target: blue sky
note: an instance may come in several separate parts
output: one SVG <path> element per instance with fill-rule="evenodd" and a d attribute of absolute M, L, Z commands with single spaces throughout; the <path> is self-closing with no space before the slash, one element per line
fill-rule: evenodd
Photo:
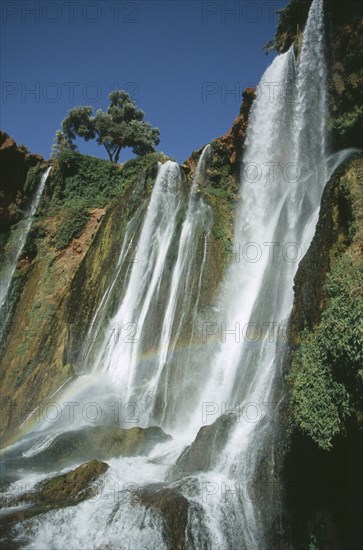
<path fill-rule="evenodd" d="M 9 133 L 17 142 L 28 145 L 32 152 L 49 157 L 54 135 L 67 111 L 75 105 L 91 105 L 98 108 L 106 109 L 108 92 L 115 88 L 125 88 L 146 113 L 145 119 L 160 128 L 161 141 L 158 148 L 181 162 L 193 151 L 229 129 L 238 112 L 242 88 L 257 84 L 273 55 L 265 55 L 262 47 L 274 34 L 277 22 L 276 10 L 286 4 L 287 0 L 264 0 L 216 1 L 190 0 L 161 1 L 147 0 L 135 1 L 31 0 L 7 1 L 3 0 L 1 17 L 2 117 L 1 128 Z M 107 157 L 102 147 L 79 140 L 79 150 L 84 153 Z M 130 158 L 131 153 L 123 150 L 120 161 Z"/>

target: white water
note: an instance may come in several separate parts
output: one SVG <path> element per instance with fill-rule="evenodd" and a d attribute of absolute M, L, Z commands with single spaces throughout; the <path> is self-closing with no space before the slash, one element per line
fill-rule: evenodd
<path fill-rule="evenodd" d="M 12 278 L 16 269 L 17 264 L 24 248 L 29 231 L 31 227 L 34 216 L 36 212 L 46 183 L 51 167 L 50 165 L 44 172 L 41 177 L 41 179 L 28 210 L 25 215 L 23 220 L 20 221 L 17 226 L 11 237 L 12 242 L 14 243 L 10 251 L 7 252 L 7 257 L 6 261 L 2 267 L 0 275 L 0 313 L 5 304 L 9 290 Z"/>
<path fill-rule="evenodd" d="M 263 516 L 253 488 L 261 451 L 271 431 L 271 403 L 279 358 L 276 345 L 276 329 L 288 320 L 293 302 L 293 280 L 301 257 L 306 253 L 314 233 L 325 183 L 342 157 L 338 156 L 328 165 L 326 134 L 326 74 L 322 0 L 314 0 L 305 29 L 300 57 L 296 62 L 293 50 L 277 57 L 261 78 L 262 95 L 251 110 L 241 181 L 241 198 L 236 218 L 234 242 L 237 253 L 248 243 L 254 243 L 250 256 L 240 256 L 232 262 L 221 289 L 213 320 L 214 326 L 238 333 L 225 333 L 225 341 L 215 342 L 195 361 L 190 337 L 188 353 L 175 361 L 176 348 L 186 317 L 191 310 L 197 312 L 203 272 L 194 275 L 198 237 L 208 238 L 209 209 L 198 197 L 199 178 L 204 177 L 203 162 L 211 150 L 205 150 L 196 173 L 187 208 L 183 217 L 183 195 L 179 166 L 169 161 L 160 168 L 138 241 L 136 262 L 131 265 L 111 325 L 120 331 L 124 327 L 133 329 L 119 339 L 106 331 L 106 336 L 93 357 L 90 374 L 73 385 L 73 400 L 107 399 L 114 394 L 123 403 L 136 402 L 140 411 L 139 425 L 157 424 L 173 433 L 173 441 L 156 447 L 148 456 L 129 459 L 113 459 L 104 480 L 105 486 L 98 501 L 83 503 L 74 508 L 50 513 L 33 522 L 30 548 L 102 548 L 164 548 L 160 518 L 138 505 L 132 506 L 127 499 L 116 504 L 109 498 L 115 482 L 143 485 L 169 478 L 170 469 L 185 446 L 191 443 L 201 427 L 216 420 L 224 407 L 241 415 L 233 424 L 230 437 L 209 472 L 195 473 L 175 483 L 192 505 L 188 528 L 199 548 L 261 550 L 268 547 Z M 256 344 L 240 336 L 240 332 L 249 322 L 258 327 L 275 325 L 275 336 L 265 329 Z M 105 307 L 114 287 L 114 280 L 106 293 L 89 330 L 99 330 L 96 320 L 98 313 Z M 48 443 L 44 440 L 31 448 L 31 454 Z M 201 415 L 207 403 L 211 406 L 208 419 Z M 125 259 L 126 238 L 120 253 L 120 263 Z M 191 304 L 192 290 L 197 285 L 196 303 Z M 252 416 L 246 415 L 246 404 L 252 404 Z M 251 260 L 256 251 L 262 251 L 255 261 Z M 205 266 L 205 253 L 200 266 Z M 146 361 L 143 357 L 154 350 Z"/>

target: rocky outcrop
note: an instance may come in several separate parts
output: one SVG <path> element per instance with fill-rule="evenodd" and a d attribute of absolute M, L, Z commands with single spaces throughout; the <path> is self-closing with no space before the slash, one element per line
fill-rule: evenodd
<path fill-rule="evenodd" d="M 245 139 L 247 134 L 248 119 L 252 104 L 256 96 L 256 92 L 255 88 L 247 88 L 243 91 L 242 98 L 242 102 L 239 113 L 234 121 L 231 129 L 222 136 L 212 141 L 212 155 L 222 157 L 224 164 L 229 168 L 228 172 L 236 178 L 239 178 L 240 172 L 240 163 L 242 158 Z M 196 168 L 198 160 L 203 148 L 201 148 L 193 153 L 182 165 L 188 174 L 193 174 Z"/>
<path fill-rule="evenodd" d="M 107 471 L 109 467 L 106 463 L 96 460 L 92 460 L 64 474 L 49 478 L 36 484 L 32 491 L 21 494 L 13 497 L 5 498 L 3 502 L 4 507 L 9 508 L 1 516 L 0 524 L 2 528 L 3 536 L 7 534 L 11 535 L 12 526 L 20 522 L 38 515 L 69 506 L 73 506 L 98 494 L 100 489 L 99 481 Z M 7 544 L 12 540 L 10 535 L 10 539 Z M 2 537 L 2 542 L 5 542 Z"/>
<path fill-rule="evenodd" d="M 27 153 L 21 146 L 19 147 L 16 143 L 7 133 L 0 131 L 0 164 L 1 170 L 0 193 L 0 214 L 1 220 L 0 229 L 0 233 L 6 233 L 11 225 L 19 220 L 22 214 L 21 209 L 25 206 L 27 198 L 27 194 L 24 188 L 29 170 L 38 166 L 45 167 L 45 160 L 39 155 Z"/>
<path fill-rule="evenodd" d="M 187 535 L 188 516 L 190 505 L 187 498 L 183 496 L 177 488 L 171 488 L 163 484 L 151 484 L 142 489 L 135 495 L 138 503 L 145 506 L 146 510 L 151 510 L 162 518 L 163 534 L 163 538 L 167 546 L 168 550 L 182 550 L 186 549 Z"/>
<path fill-rule="evenodd" d="M 187 478 L 180 482 L 170 484 L 162 483 L 152 483 L 135 492 L 133 503 L 144 506 L 146 514 L 150 516 L 153 523 L 161 524 L 161 529 L 164 543 L 168 550 L 202 549 L 211 547 L 211 541 L 207 529 L 203 528 L 208 519 L 203 508 L 196 500 L 190 497 L 196 497 L 200 492 L 200 483 L 197 479 Z"/>

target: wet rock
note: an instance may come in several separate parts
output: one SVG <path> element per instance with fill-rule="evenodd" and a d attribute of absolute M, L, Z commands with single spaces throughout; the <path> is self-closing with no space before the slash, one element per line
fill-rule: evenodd
<path fill-rule="evenodd" d="M 108 470 L 109 466 L 105 463 L 97 460 L 93 460 L 76 468 L 68 473 L 51 478 L 40 484 L 38 489 L 34 494 L 35 501 L 45 502 L 50 505 L 65 506 L 72 505 L 92 496 L 95 494 L 95 489 L 90 485 Z"/>
<path fill-rule="evenodd" d="M 49 511 L 75 505 L 98 494 L 100 488 L 94 483 L 108 470 L 109 466 L 105 463 L 97 460 L 92 460 L 67 473 L 50 478 L 37 484 L 32 491 L 10 499 L 6 503 L 7 507 L 17 507 L 4 512 L 1 517 L 1 526 L 8 530 L 11 525 Z"/>
<path fill-rule="evenodd" d="M 234 414 L 220 416 L 213 424 L 201 428 L 198 433 L 193 443 L 184 450 L 177 460 L 175 465 L 169 474 L 169 479 L 177 479 L 187 474 L 200 471 L 208 471 L 212 469 L 221 452 L 225 446 L 232 428 L 236 419 Z"/>
<path fill-rule="evenodd" d="M 172 484 L 160 483 L 149 484 L 135 493 L 133 503 L 144 506 L 146 510 L 151 516 L 156 515 L 158 519 L 162 521 L 162 533 L 165 544 L 168 550 L 200 549 L 203 550 L 211 547 L 211 542 L 208 530 L 204 526 L 208 522 L 203 507 L 196 501 L 195 497 L 200 494 L 200 484 L 197 478 L 188 477 L 181 481 Z"/>
<path fill-rule="evenodd" d="M 88 426 L 81 429 L 66 432 L 58 435 L 48 447 L 33 456 L 25 456 L 15 457 L 10 454 L 6 455 L 2 465 L 5 471 L 9 469 L 23 468 L 35 470 L 49 471 L 62 468 L 92 459 L 103 460 L 121 456 L 133 456 L 146 454 L 157 444 L 172 438 L 157 427 L 142 428 L 136 427 L 126 429 L 104 426 Z"/>
<path fill-rule="evenodd" d="M 173 550 L 182 550 L 186 548 L 186 531 L 188 520 L 189 501 L 177 489 L 168 487 L 162 483 L 157 484 L 152 484 L 147 486 L 137 493 L 137 498 L 138 502 L 146 507 L 146 509 L 151 510 L 162 516 L 163 522 L 163 537 L 168 549 Z"/>

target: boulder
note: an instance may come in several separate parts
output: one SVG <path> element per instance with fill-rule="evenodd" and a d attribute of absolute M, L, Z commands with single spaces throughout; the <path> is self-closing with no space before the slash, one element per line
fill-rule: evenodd
<path fill-rule="evenodd" d="M 156 483 L 147 486 L 137 493 L 137 497 L 138 503 L 145 506 L 147 510 L 150 510 L 162 517 L 163 525 L 163 538 L 169 550 L 184 550 L 186 547 L 186 534 L 188 521 L 189 501 L 180 492 L 177 488 L 168 487 L 162 483 Z"/>
<path fill-rule="evenodd" d="M 227 441 L 231 430 L 234 426 L 235 418 L 233 414 L 221 415 L 213 424 L 202 427 L 199 431 L 193 443 L 184 450 L 177 460 L 176 464 L 169 473 L 169 479 L 176 479 L 195 472 L 208 471 L 212 469 Z"/>
<path fill-rule="evenodd" d="M 3 502 L 6 507 L 18 507 L 4 512 L 1 516 L 1 527 L 8 532 L 11 525 L 24 520 L 49 511 L 75 505 L 98 494 L 99 489 L 95 483 L 110 467 L 105 463 L 97 460 L 92 460 L 67 473 L 50 478 L 35 485 L 33 490 Z"/>

